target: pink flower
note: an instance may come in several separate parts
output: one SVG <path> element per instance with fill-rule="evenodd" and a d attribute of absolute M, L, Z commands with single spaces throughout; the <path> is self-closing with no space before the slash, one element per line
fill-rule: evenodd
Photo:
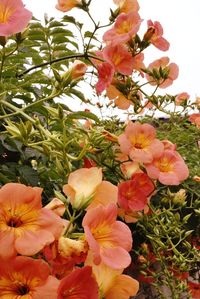
<path fill-rule="evenodd" d="M 0 3 L 0 36 L 10 36 L 17 33 L 21 32 L 28 24 L 32 17 L 32 13 L 29 10 L 25 9 L 23 4 L 21 0 L 1 0 Z"/>
<path fill-rule="evenodd" d="M 69 11 L 73 8 L 81 6 L 82 1 L 80 0 L 58 0 L 58 4 L 54 7 L 57 7 L 55 8 L 63 12 L 65 12 Z"/>
<path fill-rule="evenodd" d="M 84 217 L 82 225 L 83 225 L 87 241 L 89 245 L 89 252 L 91 251 L 93 255 L 93 260 L 96 265 L 100 264 L 102 262 L 110 267 L 114 269 L 126 268 L 130 264 L 131 260 L 130 256 L 128 253 L 132 247 L 132 241 L 131 232 L 129 228 L 122 222 L 116 221 L 117 213 L 117 208 L 115 204 L 110 204 L 105 207 L 103 206 L 99 206 L 95 208 L 89 210 Z"/>
<path fill-rule="evenodd" d="M 139 8 L 140 8 L 137 0 L 113 0 L 114 3 L 119 6 L 119 9 L 120 13 L 125 12 L 123 13 L 135 12 L 139 10 Z"/>
<path fill-rule="evenodd" d="M 154 128 L 150 125 L 148 124 L 133 123 L 130 121 L 126 127 L 125 132 L 118 137 L 118 139 L 122 153 L 129 155 L 132 160 L 137 162 L 144 163 L 149 163 L 154 159 L 152 158 L 157 157 L 161 155 L 163 151 L 164 147 L 162 143 L 162 142 L 157 139 L 156 138 L 156 132 Z"/>
<path fill-rule="evenodd" d="M 11 257 L 16 255 L 17 253 L 30 256 L 37 253 L 60 236 L 63 230 L 64 226 L 63 220 L 53 212 L 45 208 L 42 208 L 41 199 L 42 188 L 33 187 L 28 187 L 22 184 L 13 183 L 9 183 L 0 188 L 0 257 Z"/>
<path fill-rule="evenodd" d="M 108 42 L 112 42 L 112 44 L 125 43 L 132 39 L 135 36 L 139 29 L 140 25 L 142 21 L 138 13 L 136 12 L 132 12 L 125 14 L 126 13 L 121 13 L 117 18 L 115 22 L 114 27 L 104 33 L 103 37 L 103 41 Z"/>
<path fill-rule="evenodd" d="M 111 64 L 107 62 L 103 62 L 102 64 L 97 65 L 98 75 L 98 81 L 96 85 L 96 90 L 97 94 L 99 94 L 101 93 L 110 86 L 111 83 L 114 75 L 114 66 Z"/>
<path fill-rule="evenodd" d="M 158 179 L 162 184 L 167 185 L 178 185 L 184 180 L 188 178 L 189 172 L 188 168 L 181 156 L 176 152 L 173 150 L 164 150 L 163 154 L 159 157 L 155 158 L 154 159 L 150 164 L 146 164 L 145 166 L 148 176 L 152 178 L 153 179 Z"/>
<path fill-rule="evenodd" d="M 167 51 L 168 50 L 170 45 L 168 41 L 162 37 L 163 33 L 163 29 L 161 25 L 158 21 L 155 21 L 154 23 L 150 20 L 147 21 L 148 28 L 147 32 L 145 35 L 148 36 L 148 33 L 151 32 L 149 41 L 156 47 L 161 50 L 163 51 Z M 145 36 L 144 37 L 145 40 Z"/>
<path fill-rule="evenodd" d="M 189 121 L 193 123 L 199 128 L 200 128 L 200 113 L 195 113 L 189 116 Z"/>
<path fill-rule="evenodd" d="M 10 299 L 23 298 L 40 299 L 38 298 L 47 299 L 57 299 L 57 292 L 59 281 L 54 277 L 50 275 L 50 269 L 47 263 L 40 259 L 39 260 L 28 257 L 20 256 L 7 260 L 0 260 L 1 267 L 0 268 L 0 298 L 6 298 Z M 33 244 L 31 242 L 30 246 Z"/>
<path fill-rule="evenodd" d="M 178 77 L 179 70 L 178 66 L 174 63 L 170 63 L 169 65 L 169 58 L 167 57 L 163 57 L 157 60 L 156 60 L 149 65 L 148 68 L 151 72 L 154 68 L 158 73 L 160 68 L 161 68 L 167 73 L 166 75 L 166 79 L 161 77 L 159 79 L 155 78 L 153 78 L 150 75 L 146 74 L 146 77 L 150 84 L 154 86 L 158 84 L 160 88 L 165 88 L 171 85 L 172 85 L 173 81 Z M 153 79 L 153 83 L 152 81 Z"/>
<path fill-rule="evenodd" d="M 131 75 L 134 67 L 134 60 L 130 52 L 128 52 L 128 50 L 126 46 L 121 44 L 115 45 L 110 44 L 103 49 L 103 58 L 113 66 L 116 72 L 118 72 L 124 75 Z"/>
<path fill-rule="evenodd" d="M 166 150 L 170 150 L 175 151 L 176 149 L 176 144 L 174 144 L 168 140 L 166 139 L 165 139 L 161 141 L 163 143 L 165 151 Z"/>
<path fill-rule="evenodd" d="M 187 92 L 184 92 L 177 94 L 175 98 L 175 101 L 176 105 L 180 106 L 185 103 L 187 102 L 187 101 L 190 97 L 190 96 Z"/>

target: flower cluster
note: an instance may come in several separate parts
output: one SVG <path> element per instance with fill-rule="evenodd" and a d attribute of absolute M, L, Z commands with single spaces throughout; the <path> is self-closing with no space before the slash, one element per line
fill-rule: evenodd
<path fill-rule="evenodd" d="M 80 9 L 87 15 L 94 26 L 93 31 L 86 31 L 83 25 L 71 16 L 65 15 L 61 21 L 45 16 L 45 23 L 38 22 L 26 8 L 21 0 L 0 0 L 0 108 L 1 112 L 0 147 L 0 299 L 128 299 L 138 295 L 139 288 L 155 293 L 156 297 L 179 299 L 191 295 L 196 299 L 200 297 L 199 251 L 200 247 L 199 236 L 200 197 L 198 185 L 200 181 L 199 152 L 200 102 L 198 96 L 192 104 L 189 93 L 181 92 L 173 96 L 167 94 L 163 96 L 157 95 L 157 90 L 167 88 L 178 77 L 179 67 L 166 56 L 157 59 L 147 66 L 145 62 L 145 49 L 152 45 L 163 52 L 169 50 L 169 42 L 165 39 L 162 25 L 157 21 L 147 20 L 145 31 L 140 38 L 143 20 L 139 13 L 139 4 L 137 0 L 113 0 L 117 10 L 112 10 L 108 24 L 102 25 L 93 19 L 90 9 L 91 0 L 58 0 L 55 8 L 65 13 L 74 8 Z M 128 112 L 128 119 L 124 122 L 111 116 L 107 119 L 99 118 L 87 108 L 83 111 L 73 112 L 66 102 L 59 103 L 58 99 L 66 100 L 76 97 L 86 104 L 95 104 L 87 98 L 79 87 L 88 83 L 93 89 L 97 107 L 101 109 L 100 100 L 106 98 L 117 107 Z M 156 119 L 153 114 L 157 109 L 171 116 L 163 120 Z M 97 31 L 108 26 L 99 43 Z M 169 105 L 174 105 L 174 112 L 166 110 Z M 163 294 L 162 286 L 167 287 L 167 294 Z M 151 94 L 147 95 L 146 86 L 152 90 Z M 147 113 L 147 117 L 141 119 L 141 113 Z M 72 26 L 77 30 L 77 35 L 71 30 Z M 77 36 L 82 40 L 77 42 Z"/>

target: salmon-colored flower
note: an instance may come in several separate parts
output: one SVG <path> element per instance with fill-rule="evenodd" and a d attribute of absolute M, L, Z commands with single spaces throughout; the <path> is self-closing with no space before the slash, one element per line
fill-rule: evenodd
<path fill-rule="evenodd" d="M 190 96 L 187 92 L 183 92 L 178 94 L 177 94 L 175 98 L 175 101 L 176 105 L 180 106 L 185 103 L 187 102 L 190 97 Z"/>
<path fill-rule="evenodd" d="M 39 298 L 46 299 L 57 299 L 57 292 L 59 281 L 54 277 L 50 275 L 50 269 L 47 263 L 40 259 L 39 260 L 27 257 L 22 256 L 18 256 L 8 260 L 1 260 L 0 263 L 1 264 L 0 271 L 0 298 L 5 299 L 41 299 Z"/>
<path fill-rule="evenodd" d="M 137 162 L 144 163 L 148 163 L 152 161 L 154 156 L 155 157 L 160 156 L 162 152 L 164 149 L 162 142 L 157 139 L 156 138 L 156 131 L 151 125 L 147 124 L 134 123 L 130 121 L 126 127 L 124 133 L 120 135 L 118 139 L 119 141 L 121 151 L 126 154 L 129 155 L 132 160 Z"/>
<path fill-rule="evenodd" d="M 92 268 L 89 266 L 85 266 L 85 267 L 76 269 L 70 274 L 66 277 L 61 280 L 58 290 L 58 295 L 57 299 L 97 299 L 99 298 L 98 291 L 98 287 L 97 283 L 92 274 Z"/>
<path fill-rule="evenodd" d="M 147 214 L 149 213 L 149 209 L 148 204 L 146 204 L 142 211 L 129 210 L 125 210 L 122 208 L 118 208 L 118 216 L 122 219 L 127 223 L 136 223 L 139 219 L 143 217 L 143 214 Z"/>
<path fill-rule="evenodd" d="M 152 33 L 148 36 L 151 37 L 148 39 L 154 46 L 163 51 L 167 51 L 168 50 L 170 45 L 168 41 L 164 38 L 163 37 L 163 29 L 161 25 L 158 21 L 153 22 L 150 20 L 147 21 L 148 29 L 145 35 L 144 36 L 144 40 L 146 35 L 147 38 L 150 31 Z"/>
<path fill-rule="evenodd" d="M 56 9 L 57 9 L 63 12 L 65 12 L 69 11 L 74 8 L 77 7 L 81 7 L 82 5 L 82 1 L 80 0 L 58 0 L 58 2 L 56 6 L 55 5 Z"/>
<path fill-rule="evenodd" d="M 112 42 L 112 44 L 125 43 L 132 39 L 135 36 L 139 29 L 142 21 L 138 13 L 136 12 L 132 12 L 125 14 L 126 13 L 121 13 L 117 18 L 113 27 L 109 30 L 104 33 L 103 37 L 103 41 L 108 42 Z"/>
<path fill-rule="evenodd" d="M 44 207 L 52 211 L 59 216 L 63 216 L 64 213 L 66 209 L 65 210 L 65 206 L 64 204 L 61 200 L 57 198 L 53 198 L 49 204 L 48 204 Z"/>
<path fill-rule="evenodd" d="M 111 268 L 102 263 L 99 265 L 95 265 L 92 261 L 92 257 L 90 256 L 89 255 L 85 263 L 85 264 L 91 266 L 94 275 L 98 284 L 100 290 L 100 294 L 102 294 L 103 298 L 108 299 L 129 299 L 131 295 L 132 296 L 136 295 L 138 291 L 139 287 L 139 285 L 138 281 L 129 276 L 122 274 L 123 270 L 124 269 L 116 270 Z"/>
<path fill-rule="evenodd" d="M 148 68 L 151 72 L 154 69 L 159 72 L 159 69 L 162 68 L 166 74 L 166 78 L 161 77 L 152 79 L 152 76 L 146 74 L 146 77 L 150 84 L 154 86 L 155 85 L 159 85 L 160 88 L 165 88 L 171 85 L 172 85 L 174 80 L 177 79 L 179 73 L 179 69 L 177 65 L 178 64 L 172 63 L 169 64 L 169 58 L 167 57 L 163 57 L 157 60 L 156 60 L 149 65 Z"/>
<path fill-rule="evenodd" d="M 78 79 L 82 78 L 85 74 L 87 69 L 87 65 L 83 62 L 79 60 L 76 60 L 71 67 L 69 71 L 70 71 L 70 76 L 71 74 L 72 79 Z"/>
<path fill-rule="evenodd" d="M 17 33 L 21 32 L 28 24 L 32 17 L 32 13 L 24 7 L 23 1 L 19 0 L 1 0 L 0 3 L 0 36 L 10 36 Z"/>
<path fill-rule="evenodd" d="M 125 12 L 123 13 L 135 12 L 139 10 L 139 8 L 140 8 L 137 0 L 113 0 L 114 3 L 119 6 L 120 13 Z"/>
<path fill-rule="evenodd" d="M 33 187 L 28 187 L 22 184 L 14 183 L 8 183 L 0 189 L 0 257 L 10 257 L 16 255 L 17 253 L 30 256 L 39 252 L 46 245 L 51 243 L 60 236 L 64 227 L 63 220 L 54 213 L 46 208 L 42 208 L 41 199 L 42 188 Z"/>
<path fill-rule="evenodd" d="M 92 200 L 92 198 L 94 195 L 98 186 L 102 181 L 102 171 L 100 168 L 94 167 L 90 167 L 92 168 L 83 168 L 76 170 L 70 174 L 68 180 L 68 184 L 64 185 L 63 188 L 63 192 L 68 196 L 71 203 L 74 208 L 78 209 L 85 208 L 89 205 Z"/>
<path fill-rule="evenodd" d="M 95 208 L 89 210 L 84 217 L 82 225 L 84 229 L 87 241 L 89 245 L 89 249 L 93 255 L 93 260 L 95 264 L 100 264 L 101 260 L 105 264 L 112 268 L 116 269 L 125 268 L 130 264 L 131 260 L 130 256 L 128 252 L 132 247 L 132 240 L 130 228 L 120 221 L 116 221 L 117 213 L 117 208 L 115 204 L 110 204 L 105 207 L 103 206 L 99 206 Z"/>
<path fill-rule="evenodd" d="M 130 106 L 133 103 L 125 97 L 122 92 L 121 92 L 112 84 L 107 88 L 106 93 L 107 97 L 111 100 L 114 100 L 115 105 L 120 109 L 125 110 L 127 110 Z"/>
<path fill-rule="evenodd" d="M 158 179 L 162 184 L 167 185 L 178 185 L 184 180 L 188 178 L 189 172 L 188 168 L 181 156 L 176 152 L 172 150 L 164 150 L 163 154 L 159 157 L 155 158 L 154 159 L 151 164 L 146 164 L 145 166 L 148 176 L 152 178 L 153 179 Z"/>
<path fill-rule="evenodd" d="M 200 128 L 200 113 L 195 113 L 189 116 L 189 121 L 193 123 L 199 128 Z"/>
<path fill-rule="evenodd" d="M 109 203 L 117 204 L 118 189 L 117 186 L 116 186 L 111 183 L 107 181 L 102 181 L 102 183 L 97 187 L 96 192 L 90 204 L 87 208 L 87 210 L 98 206 L 99 205 L 107 206 Z"/>
<path fill-rule="evenodd" d="M 131 54 L 125 45 L 121 44 L 114 45 L 110 44 L 103 49 L 103 58 L 113 66 L 116 72 L 118 72 L 124 75 L 131 75 L 133 70 L 135 61 Z"/>
<path fill-rule="evenodd" d="M 165 139 L 161 141 L 163 143 L 165 151 L 166 150 L 171 150 L 175 151 L 176 149 L 176 144 L 174 144 L 168 140 L 166 139 Z"/>

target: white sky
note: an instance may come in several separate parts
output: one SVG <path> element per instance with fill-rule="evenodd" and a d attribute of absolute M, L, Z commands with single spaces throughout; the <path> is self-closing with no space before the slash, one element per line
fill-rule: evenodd
<path fill-rule="evenodd" d="M 153 47 L 145 52 L 146 56 L 145 61 L 147 65 L 155 59 L 164 56 L 169 56 L 171 60 L 179 65 L 179 76 L 172 86 L 165 90 L 167 93 L 176 94 L 185 91 L 191 95 L 191 99 L 195 99 L 196 96 L 200 96 L 200 75 L 199 77 L 200 66 L 200 0 L 192 0 L 188 1 L 184 0 L 138 0 L 140 7 L 140 15 L 143 20 L 144 26 L 143 33 L 146 28 L 146 22 L 149 18 L 153 21 L 159 21 L 162 25 L 164 29 L 164 36 L 171 44 L 169 51 L 165 52 L 160 51 Z M 60 17 L 64 14 L 55 9 L 56 0 L 22 0 L 28 9 L 32 11 L 37 18 L 42 18 L 45 12 L 50 16 Z M 93 9 L 92 13 L 97 21 L 100 20 L 104 23 L 107 22 L 109 14 L 109 7 L 116 8 L 112 0 L 93 0 Z M 67 14 L 75 16 L 84 22 L 87 20 L 82 17 L 84 13 L 82 10 L 74 9 Z M 93 31 L 90 24 L 88 30 Z"/>

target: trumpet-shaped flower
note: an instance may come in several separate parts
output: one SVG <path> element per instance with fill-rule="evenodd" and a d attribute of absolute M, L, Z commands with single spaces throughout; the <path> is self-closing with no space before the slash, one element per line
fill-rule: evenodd
<path fill-rule="evenodd" d="M 188 178 L 189 172 L 188 168 L 181 156 L 175 151 L 173 150 L 164 150 L 161 156 L 154 159 L 150 164 L 146 164 L 145 166 L 148 176 L 152 178 L 153 179 L 158 179 L 162 184 L 167 185 L 178 185 L 184 180 Z"/>
<path fill-rule="evenodd" d="M 70 274 L 61 280 L 58 290 L 58 299 L 97 299 L 99 298 L 98 291 L 98 287 L 97 283 L 92 274 L 92 268 L 89 266 L 85 266 L 85 267 L 76 269 Z"/>
<path fill-rule="evenodd" d="M 86 259 L 85 265 L 88 265 L 92 267 L 92 270 L 97 282 L 100 289 L 100 292 L 103 296 L 103 298 L 108 299 L 129 299 L 131 295 L 132 296 L 136 295 L 138 291 L 139 287 L 139 285 L 138 281 L 134 279 L 129 276 L 122 274 L 123 270 L 123 269 L 118 270 L 114 269 L 111 268 L 102 263 L 100 265 L 96 265 L 92 262 L 92 258 L 90 254 Z"/>
<path fill-rule="evenodd" d="M 183 92 L 176 95 L 178 96 L 175 97 L 175 101 L 176 105 L 181 106 L 182 104 L 187 103 L 187 102 L 190 97 L 190 96 L 187 92 Z"/>
<path fill-rule="evenodd" d="M 189 116 L 189 121 L 193 123 L 199 128 L 200 128 L 200 113 L 195 113 Z"/>
<path fill-rule="evenodd" d="M 136 211 L 143 210 L 145 207 L 147 203 L 147 197 L 151 194 L 154 189 L 154 186 L 152 182 L 149 178 L 145 173 L 137 173 L 132 176 L 132 179 L 124 182 L 121 182 L 118 186 L 118 201 L 119 207 L 125 210 L 126 211 Z"/>
<path fill-rule="evenodd" d="M 135 161 L 142 163 L 148 163 L 152 161 L 154 157 L 160 156 L 161 155 L 164 148 L 162 142 L 157 139 L 156 138 L 156 132 L 154 128 L 150 125 L 148 124 L 133 123 L 130 121 L 126 127 L 125 132 L 118 137 L 118 139 L 122 153 L 129 155 L 132 160 Z"/>
<path fill-rule="evenodd" d="M 103 49 L 103 58 L 113 66 L 116 72 L 118 72 L 124 75 L 131 75 L 133 71 L 135 61 L 131 54 L 125 45 L 121 44 L 114 45 L 110 44 Z"/>
<path fill-rule="evenodd" d="M 63 220 L 53 212 L 45 208 L 42 208 L 41 199 L 42 188 L 33 187 L 28 187 L 22 184 L 12 183 L 8 183 L 0 189 L 0 257 L 9 257 L 14 256 L 18 253 L 24 255 L 33 255 L 39 252 L 46 245 L 51 243 L 60 236 L 64 227 Z"/>
<path fill-rule="evenodd" d="M 131 260 L 130 256 L 128 252 L 132 246 L 132 240 L 130 228 L 120 221 L 116 221 L 117 213 L 117 207 L 113 204 L 109 204 L 107 207 L 99 206 L 95 208 L 89 210 L 84 217 L 82 225 L 83 225 L 87 241 L 89 245 L 89 251 L 91 251 L 93 255 L 93 259 L 95 264 L 100 264 L 101 260 L 105 264 L 112 268 L 116 269 L 125 268 L 130 264 Z"/>
<path fill-rule="evenodd" d="M 127 110 L 130 106 L 133 103 L 125 97 L 112 83 L 107 89 L 106 92 L 107 97 L 111 100 L 114 100 L 115 105 L 120 109 L 125 110 Z"/>
<path fill-rule="evenodd" d="M 38 260 L 29 257 L 20 256 L 7 260 L 0 260 L 1 265 L 0 270 L 0 298 L 5 299 L 43 299 L 57 299 L 57 292 L 59 281 L 54 277 L 50 275 L 50 269 L 47 263 L 40 259 Z"/>
<path fill-rule="evenodd" d="M 74 8 L 77 7 L 81 6 L 82 1 L 80 0 L 58 0 L 58 2 L 56 6 L 55 5 L 56 9 L 57 9 L 63 12 L 65 12 L 69 11 Z"/>
<path fill-rule="evenodd" d="M 103 38 L 104 42 L 112 42 L 112 44 L 125 43 L 132 39 L 135 36 L 139 29 L 142 21 L 138 13 L 136 12 L 131 12 L 127 14 L 123 13 L 122 13 L 118 16 L 115 22 L 114 27 L 104 33 Z"/>
<path fill-rule="evenodd" d="M 66 195 L 69 196 L 70 201 L 73 207 L 77 209 L 80 209 L 88 206 L 92 199 L 95 193 L 98 186 L 102 181 L 102 170 L 96 167 L 92 167 L 90 168 L 84 168 L 76 170 L 70 174 L 68 180 L 68 184 L 63 186 L 63 190 Z"/>
<path fill-rule="evenodd" d="M 117 204 L 117 198 L 118 190 L 117 186 L 116 186 L 111 183 L 107 181 L 102 181 L 102 183 L 97 187 L 96 192 L 92 201 L 88 207 L 87 210 L 98 206 L 98 205 L 102 205 L 105 206 L 111 203 L 116 204 Z"/>
<path fill-rule="evenodd" d="M 150 84 L 154 86 L 159 84 L 160 89 L 161 88 L 165 88 L 171 85 L 172 85 L 174 80 L 177 79 L 179 73 L 179 69 L 177 65 L 178 64 L 172 63 L 169 64 L 169 58 L 167 57 L 163 57 L 157 60 L 156 60 L 149 65 L 148 68 L 151 72 L 154 69 L 159 71 L 160 67 L 161 68 L 166 72 L 166 78 L 162 78 L 160 77 L 159 79 L 155 78 L 152 82 L 152 76 L 146 74 L 146 77 Z"/>
<path fill-rule="evenodd" d="M 140 8 L 137 0 L 113 0 L 114 3 L 119 6 L 119 9 L 120 13 L 125 12 L 123 13 L 135 12 L 139 10 L 139 8 Z"/>
<path fill-rule="evenodd" d="M 145 40 L 145 35 L 146 37 L 150 36 L 149 40 L 154 46 L 163 51 L 167 51 L 168 50 L 170 45 L 168 41 L 162 36 L 163 34 L 163 29 L 161 25 L 158 21 L 153 22 L 150 20 L 147 21 L 148 29 L 146 34 L 145 34 L 144 38 Z M 151 35 L 150 33 L 151 31 Z"/>
<path fill-rule="evenodd" d="M 28 24 L 32 17 L 32 13 L 24 7 L 24 6 L 21 0 L 0 0 L 0 36 L 10 36 L 17 33 L 21 32 Z"/>

